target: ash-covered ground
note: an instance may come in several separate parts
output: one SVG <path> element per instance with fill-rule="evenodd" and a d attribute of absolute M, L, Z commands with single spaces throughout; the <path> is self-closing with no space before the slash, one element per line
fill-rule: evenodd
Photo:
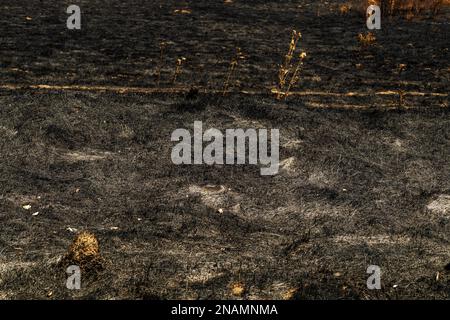
<path fill-rule="evenodd" d="M 357 39 L 358 33 L 366 31 L 364 17 L 354 12 L 340 14 L 338 0 L 327 6 L 320 1 L 232 1 L 77 1 L 82 10 L 82 30 L 66 29 L 66 1 L 2 1 L 0 8 L 0 299 L 232 299 L 448 299 L 450 292 L 450 145 L 448 9 L 433 18 L 426 16 L 406 20 L 400 17 L 385 20 L 374 45 L 362 46 Z M 281 170 L 276 176 L 261 176 L 258 165 L 173 165 L 171 134 L 177 127 L 192 130 L 194 121 L 203 121 L 204 128 L 279 128 Z M 87 230 L 98 236 L 104 269 L 82 273 L 82 290 L 68 290 L 65 285 L 67 275 L 61 261 L 77 231 Z M 276 83 L 278 68 L 288 48 L 292 28 L 303 32 L 299 47 L 308 54 L 294 95 L 279 102 L 269 92 Z M 223 97 L 221 92 L 235 48 L 240 47 L 246 58 L 240 61 L 229 93 Z M 367 290 L 367 266 L 378 265 L 382 271 L 382 290 Z M 157 91 L 157 82 L 160 41 L 168 42 Z M 177 59 L 184 56 L 187 62 L 175 83 L 171 80 Z M 238 298 L 229 286 L 238 282 L 246 289 Z M 184 91 L 189 93 L 164 92 L 165 88 Z M 402 73 L 397 72 L 399 63 L 407 66 Z M 405 95 L 400 103 L 397 92 Z"/>

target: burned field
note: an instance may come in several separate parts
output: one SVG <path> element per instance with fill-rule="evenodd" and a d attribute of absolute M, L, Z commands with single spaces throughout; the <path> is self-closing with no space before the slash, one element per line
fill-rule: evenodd
<path fill-rule="evenodd" d="M 65 2 L 32 1 L 7 1 L 0 5 L 1 44 L 0 52 L 0 299 L 234 299 L 448 299 L 450 292 L 450 146 L 448 9 L 434 17 L 386 18 L 373 43 L 360 43 L 358 33 L 367 33 L 364 18 L 357 12 L 340 13 L 338 1 L 328 6 L 318 1 L 267 2 L 173 1 L 79 1 L 83 14 L 81 31 L 66 30 Z M 278 128 L 280 132 L 280 174 L 261 177 L 258 165 L 175 165 L 171 160 L 171 133 L 178 128 L 192 129 L 195 120 L 210 128 Z M 286 99 L 277 100 L 271 93 L 293 29 L 303 33 L 298 47 L 307 53 L 298 83 Z M 65 288 L 67 260 L 76 254 L 67 252 L 77 232 L 88 231 L 97 238 L 93 252 L 101 257 L 83 270 L 81 291 Z M 382 290 L 367 290 L 367 266 L 378 265 L 382 271 Z M 223 90 L 237 47 L 243 53 L 224 95 Z M 174 77 L 178 59 L 185 57 L 181 71 Z"/>

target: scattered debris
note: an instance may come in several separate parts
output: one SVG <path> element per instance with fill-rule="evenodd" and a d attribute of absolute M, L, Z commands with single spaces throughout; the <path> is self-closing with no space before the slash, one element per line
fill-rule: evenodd
<path fill-rule="evenodd" d="M 241 206 L 239 203 L 231 207 L 231 211 L 235 213 L 240 213 L 241 211 Z"/>
<path fill-rule="evenodd" d="M 283 292 L 282 298 L 285 300 L 292 300 L 298 291 L 298 288 L 292 288 L 288 290 L 284 293 Z"/>
<path fill-rule="evenodd" d="M 201 188 L 204 189 L 201 191 L 208 193 L 220 193 L 225 191 L 227 189 L 223 186 L 221 185 L 215 186 L 217 185 L 211 185 L 209 184 Z"/>
<path fill-rule="evenodd" d="M 72 233 L 75 233 L 79 231 L 75 228 L 67 227 L 66 230 Z"/>
<path fill-rule="evenodd" d="M 98 241 L 94 234 L 87 232 L 83 231 L 76 236 L 72 244 L 69 249 L 69 254 L 76 262 L 80 262 L 86 259 L 90 259 L 90 258 L 99 256 L 99 248 Z"/>
<path fill-rule="evenodd" d="M 439 197 L 427 205 L 427 209 L 433 213 L 437 215 L 450 215 L 450 195 L 447 195 L 443 194 L 438 196 Z"/>
<path fill-rule="evenodd" d="M 191 14 L 192 12 L 192 10 L 190 9 L 175 9 L 173 12 L 173 13 L 178 14 Z"/>
<path fill-rule="evenodd" d="M 367 47 L 372 45 L 376 43 L 376 39 L 375 35 L 371 32 L 369 32 L 366 34 L 359 33 L 358 36 L 358 40 L 359 42 L 363 47 Z"/>
<path fill-rule="evenodd" d="M 351 9 L 351 5 L 347 4 L 341 4 L 339 8 L 339 10 L 341 14 L 342 15 L 347 14 Z"/>

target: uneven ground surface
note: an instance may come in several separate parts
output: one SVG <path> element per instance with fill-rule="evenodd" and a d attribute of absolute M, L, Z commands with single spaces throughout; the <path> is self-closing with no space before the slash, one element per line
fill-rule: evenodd
<path fill-rule="evenodd" d="M 365 32 L 365 23 L 359 14 L 336 14 L 337 2 L 330 8 L 317 1 L 268 2 L 174 1 L 79 1 L 83 12 L 83 30 L 76 32 L 65 30 L 65 1 L 3 1 L 0 5 L 0 298 L 44 298 L 232 299 L 230 284 L 241 281 L 246 288 L 243 298 L 354 299 L 402 299 L 407 298 L 448 299 L 450 292 L 450 117 L 449 107 L 448 10 L 434 19 L 386 19 L 374 45 L 363 49 L 356 39 L 358 32 Z M 170 159 L 172 130 L 192 127 L 195 120 L 203 120 L 205 128 L 280 128 L 282 169 L 276 177 L 261 177 L 258 166 L 175 166 Z M 70 291 L 65 288 L 66 270 L 59 263 L 77 231 L 88 230 L 97 235 L 106 264 L 103 271 L 83 273 L 82 291 Z M 300 45 L 308 54 L 297 91 L 315 93 L 304 96 L 294 95 L 281 103 L 268 94 L 276 81 L 277 67 L 285 53 L 293 27 L 304 33 Z M 159 50 L 158 43 L 163 40 L 169 43 L 159 87 L 200 87 L 199 94 L 125 94 L 123 87 L 155 88 Z M 221 89 L 234 48 L 240 47 L 247 57 L 240 63 L 232 92 L 225 97 L 208 92 Z M 383 290 L 368 291 L 366 268 L 371 264 L 381 266 Z M 42 89 L 39 85 L 104 86 L 104 91 Z M 175 84 L 171 83 L 176 58 L 183 56 L 189 61 Z M 405 90 L 405 100 L 400 106 L 396 90 Z M 191 14 L 175 14 L 174 9 L 191 8 Z M 401 62 L 408 66 L 401 76 L 395 71 Z"/>

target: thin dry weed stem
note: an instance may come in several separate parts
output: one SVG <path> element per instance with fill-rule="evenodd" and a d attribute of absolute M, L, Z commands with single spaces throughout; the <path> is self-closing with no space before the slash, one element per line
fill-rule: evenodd
<path fill-rule="evenodd" d="M 159 45 L 160 51 L 159 61 L 158 64 L 156 73 L 157 79 L 157 86 L 159 89 L 160 85 L 161 75 L 162 68 L 164 64 L 164 57 L 165 49 L 167 45 L 167 43 L 163 41 L 161 41 Z"/>
<path fill-rule="evenodd" d="M 224 84 L 223 88 L 222 93 L 225 96 L 233 86 L 233 79 L 236 73 L 236 70 L 238 66 L 240 60 L 244 60 L 245 58 L 240 48 L 236 48 L 236 52 L 235 56 L 233 56 L 230 62 L 227 75 Z"/>
<path fill-rule="evenodd" d="M 182 67 L 186 60 L 185 56 L 177 59 L 176 67 L 174 72 L 172 80 L 172 84 L 175 85 L 177 78 L 182 72 Z"/>

